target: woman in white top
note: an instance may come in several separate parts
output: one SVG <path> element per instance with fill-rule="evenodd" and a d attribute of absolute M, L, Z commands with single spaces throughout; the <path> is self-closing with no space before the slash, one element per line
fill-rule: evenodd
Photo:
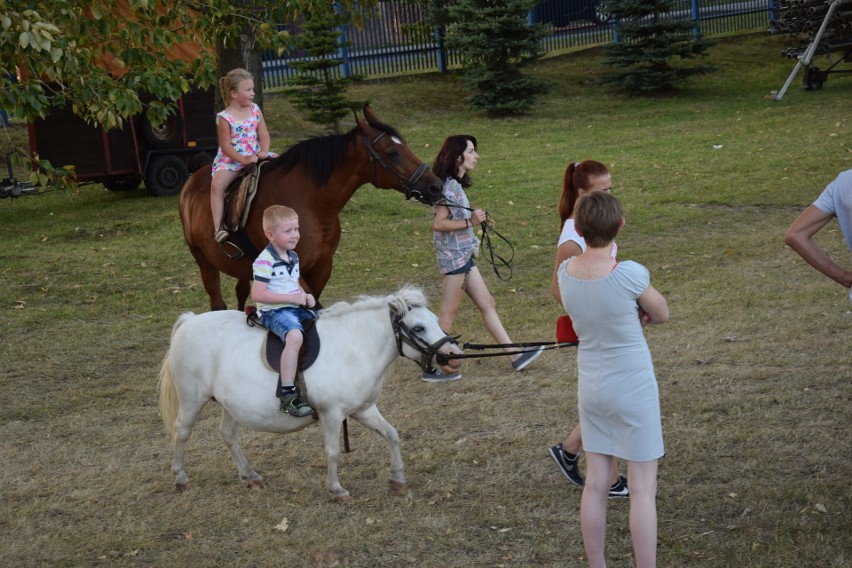
<path fill-rule="evenodd" d="M 553 296 L 562 304 L 557 278 L 558 267 L 566 260 L 578 256 L 586 250 L 585 239 L 576 231 L 574 219 L 574 210 L 577 199 L 593 191 L 602 191 L 611 192 L 612 181 L 609 169 L 602 163 L 591 159 L 581 162 L 572 162 L 566 168 L 563 178 L 562 191 L 558 208 L 562 228 L 559 240 L 551 288 Z M 578 468 L 579 454 L 582 443 L 581 436 L 581 429 L 579 422 L 568 436 L 560 443 L 550 447 L 549 453 L 567 479 L 578 486 L 583 486 L 585 482 Z M 616 461 L 613 457 L 613 475 L 610 493 L 611 498 L 628 497 L 629 493 L 626 478 L 618 472 Z M 615 262 L 617 247 L 613 242 L 611 259 Z"/>

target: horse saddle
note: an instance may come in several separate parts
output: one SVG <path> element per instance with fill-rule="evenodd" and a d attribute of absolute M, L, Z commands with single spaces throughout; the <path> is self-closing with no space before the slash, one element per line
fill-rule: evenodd
<path fill-rule="evenodd" d="M 270 159 L 267 158 L 247 166 L 240 171 L 236 179 L 230 184 L 225 193 L 224 206 L 223 224 L 228 231 L 235 231 L 245 225 L 252 202 L 256 194 L 257 186 L 263 168 L 270 163 Z"/>
<path fill-rule="evenodd" d="M 316 319 L 305 327 L 303 343 L 298 356 L 298 371 L 303 371 L 309 368 L 317 359 L 320 348 L 320 339 L 315 325 Z M 285 344 L 283 340 L 271 331 L 267 331 L 263 349 L 265 356 L 265 362 L 270 369 L 280 373 L 280 359 Z M 260 327 L 266 329 L 262 324 L 254 306 L 246 306 L 247 324 L 252 327 Z"/>

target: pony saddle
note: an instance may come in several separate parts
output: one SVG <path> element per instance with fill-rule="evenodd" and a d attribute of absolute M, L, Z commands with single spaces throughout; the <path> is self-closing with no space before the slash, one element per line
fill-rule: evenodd
<path fill-rule="evenodd" d="M 320 348 L 320 340 L 314 320 L 305 326 L 303 343 L 298 356 L 298 370 L 303 371 L 309 368 L 317 359 Z M 285 345 L 283 340 L 272 332 L 267 330 L 267 335 L 264 342 L 264 350 L 267 365 L 273 370 L 280 373 L 280 359 Z M 252 327 L 258 327 L 266 329 L 261 322 L 255 306 L 246 306 L 247 324 Z"/>
<path fill-rule="evenodd" d="M 240 169 L 237 177 L 226 189 L 224 199 L 224 211 L 222 224 L 225 229 L 232 232 L 245 225 L 251 205 L 255 196 L 262 169 L 270 163 L 270 159 L 264 159 Z"/>

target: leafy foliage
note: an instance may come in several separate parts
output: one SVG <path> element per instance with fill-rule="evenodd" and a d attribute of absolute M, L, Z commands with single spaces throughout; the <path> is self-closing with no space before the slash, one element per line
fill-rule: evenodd
<path fill-rule="evenodd" d="M 475 92 L 466 101 L 472 109 L 484 111 L 493 116 L 520 114 L 530 109 L 534 104 L 538 96 L 547 92 L 547 84 L 542 80 L 523 74 L 520 68 L 539 57 L 538 42 L 544 35 L 543 27 L 536 25 L 530 26 L 527 21 L 527 12 L 536 3 L 531 0 L 508 0 L 501 2 L 486 0 L 460 0 L 447 8 L 448 21 L 453 22 L 448 26 L 447 41 L 449 47 L 460 51 L 465 62 L 464 81 L 468 89 Z"/>
<path fill-rule="evenodd" d="M 687 65 L 686 60 L 705 55 L 712 42 L 694 37 L 691 21 L 667 19 L 666 15 L 672 10 L 673 4 L 670 0 L 611 0 L 606 3 L 606 8 L 617 15 L 616 29 L 621 37 L 621 42 L 609 44 L 606 48 L 606 57 L 602 63 L 615 69 L 600 80 L 604 83 L 616 85 L 624 91 L 637 94 L 658 94 L 672 91 L 680 83 L 692 76 L 714 71 L 713 65 Z"/>
<path fill-rule="evenodd" d="M 293 38 L 294 49 L 304 52 L 309 58 L 291 62 L 291 65 L 298 70 L 300 74 L 291 82 L 298 87 L 290 91 L 291 100 L 296 108 L 306 114 L 308 120 L 317 124 L 328 126 L 331 131 L 340 132 L 339 121 L 348 115 L 352 109 L 363 106 L 363 102 L 351 100 L 344 95 L 348 86 L 360 78 L 356 76 L 345 77 L 337 75 L 334 70 L 344 62 L 335 56 L 340 48 L 349 44 L 339 42 L 339 26 L 349 21 L 349 13 L 341 10 L 335 10 L 334 3 L 330 1 L 315 3 L 325 7 L 325 12 L 315 11 L 313 15 L 302 23 L 300 33 Z"/>

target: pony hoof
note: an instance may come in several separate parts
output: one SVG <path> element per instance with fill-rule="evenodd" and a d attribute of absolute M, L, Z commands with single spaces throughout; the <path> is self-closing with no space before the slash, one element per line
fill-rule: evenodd
<path fill-rule="evenodd" d="M 188 482 L 183 482 L 181 483 L 176 483 L 175 486 L 176 492 L 181 493 L 189 489 L 190 487 L 190 483 Z"/>
<path fill-rule="evenodd" d="M 253 479 L 246 482 L 246 487 L 250 489 L 257 490 L 266 489 L 266 483 L 261 479 Z"/>
<path fill-rule="evenodd" d="M 337 495 L 333 497 L 333 501 L 339 504 L 348 504 L 352 502 L 352 497 L 348 494 L 344 494 L 342 495 Z"/>
<path fill-rule="evenodd" d="M 392 494 L 399 495 L 404 495 L 406 492 L 406 487 L 405 483 L 395 480 L 389 480 L 389 490 Z"/>

